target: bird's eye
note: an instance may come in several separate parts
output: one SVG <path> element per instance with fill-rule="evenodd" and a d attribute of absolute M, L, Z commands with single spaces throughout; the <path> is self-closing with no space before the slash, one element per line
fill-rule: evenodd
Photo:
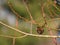
<path fill-rule="evenodd" d="M 37 27 L 37 33 L 39 34 L 43 34 L 44 30 L 43 28 Z"/>

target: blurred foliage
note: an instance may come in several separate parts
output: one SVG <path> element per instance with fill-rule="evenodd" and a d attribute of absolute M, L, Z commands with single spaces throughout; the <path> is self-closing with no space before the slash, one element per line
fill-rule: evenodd
<path fill-rule="evenodd" d="M 7 16 L 5 13 L 6 18 L 5 16 L 3 20 L 3 18 L 0 18 L 0 22 L 1 21 L 10 26 L 16 28 L 18 28 L 20 31 L 25 32 L 29 34 L 30 34 L 30 31 L 32 27 L 32 33 L 33 34 L 39 35 L 36 30 L 37 27 L 39 26 L 43 26 L 45 22 L 44 17 L 42 15 L 42 10 L 41 12 L 42 8 L 41 8 L 44 4 L 44 8 L 45 18 L 46 18 L 48 27 L 55 29 L 57 29 L 60 23 L 60 19 L 56 19 L 59 18 L 60 18 L 59 13 L 60 15 L 60 9 L 59 11 L 60 7 L 60 6 L 56 4 L 57 5 L 54 5 L 54 1 L 50 0 L 49 1 L 47 0 L 24 0 L 26 2 L 27 6 L 29 9 L 29 11 L 27 11 L 25 3 L 24 4 L 23 0 L 8 0 L 4 5 L 3 3 L 3 7 L 5 7 L 0 9 L 0 10 L 3 9 L 5 9 L 2 11 L 7 10 L 7 14 L 8 12 Z M 53 43 L 51 42 L 53 42 L 51 38 L 42 38 L 38 37 L 26 36 L 26 37 L 19 39 L 21 38 L 16 38 L 16 40 L 15 45 L 50 45 L 48 44 L 52 45 Z M 19 33 L 19 32 L 9 28 L 1 24 L 0 25 L 0 35 L 5 35 L 6 37 L 6 35 L 14 37 L 20 37 L 25 35 L 21 33 Z M 13 41 L 13 39 L 11 38 L 4 37 L 0 37 L 0 45 L 12 45 Z M 11 7 L 15 10 L 13 11 L 16 11 L 19 15 L 20 16 L 28 20 L 29 21 L 24 21 L 24 19 L 18 17 L 18 20 L 17 17 L 14 13 L 9 6 L 8 1 L 12 4 L 9 4 L 13 6 Z M 44 33 L 41 35 L 49 35 L 50 34 L 48 30 L 50 28 L 46 28 L 44 25 L 43 30 L 44 28 Z M 31 28 L 31 19 L 29 12 L 30 12 L 33 19 L 36 23 L 37 23 L 39 24 L 34 24 L 33 22 L 32 26 Z M 56 36 L 56 30 L 52 30 L 51 28 L 51 30 L 54 36 L 55 34 Z M 19 26 L 16 26 L 16 18 L 18 23 L 17 25 Z"/>

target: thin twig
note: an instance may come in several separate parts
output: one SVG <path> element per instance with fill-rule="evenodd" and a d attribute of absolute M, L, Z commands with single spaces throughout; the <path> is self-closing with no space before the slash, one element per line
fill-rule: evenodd
<path fill-rule="evenodd" d="M 56 45 L 57 45 L 57 43 L 56 38 L 51 38 L 53 39 L 53 43 Z M 52 33 L 51 29 L 48 29 L 48 30 L 50 33 L 50 35 L 53 35 L 53 31 Z M 50 2 L 50 0 L 46 0 L 49 2 Z"/>
<path fill-rule="evenodd" d="M 2 37 L 13 38 L 13 36 L 4 35 L 0 35 Z"/>
<path fill-rule="evenodd" d="M 60 13 L 60 9 L 56 6 L 57 5 L 52 3 L 54 2 L 49 2 L 57 9 Z"/>
<path fill-rule="evenodd" d="M 48 35 L 41 35 L 31 34 L 24 32 L 20 31 L 20 30 L 8 25 L 0 21 L 0 25 L 1 24 L 11 29 L 13 29 L 13 30 L 23 34 L 31 36 L 40 37 L 51 38 L 60 38 L 60 36 Z"/>
<path fill-rule="evenodd" d="M 32 14 L 31 13 L 28 7 L 28 6 L 24 0 L 23 1 L 23 2 L 26 8 L 28 13 L 29 13 L 31 20 L 33 20 Z"/>
<path fill-rule="evenodd" d="M 28 6 L 24 0 L 23 1 L 23 2 L 26 8 L 28 13 L 29 13 L 31 21 L 31 27 L 30 32 L 32 35 L 32 21 L 34 21 L 31 13 L 28 7 Z"/>
<path fill-rule="evenodd" d="M 0 37 L 12 38 L 12 39 L 15 38 L 23 38 L 27 36 L 28 35 L 19 36 L 17 37 L 5 35 L 0 35 Z"/>
<path fill-rule="evenodd" d="M 55 13 L 57 12 L 54 12 L 55 10 L 53 12 L 52 8 L 51 11 L 54 15 L 59 17 L 60 16 Z M 49 9 L 50 9 L 50 8 L 49 7 Z"/>
<path fill-rule="evenodd" d="M 53 38 L 51 39 L 53 39 L 53 43 L 56 45 L 57 45 L 57 42 L 55 37 Z M 51 29 L 48 29 L 48 30 L 50 33 L 50 35 L 53 35 L 53 31 L 52 33 Z"/>
<path fill-rule="evenodd" d="M 50 14 L 50 17 L 53 18 L 54 18 L 54 17 L 51 11 L 48 7 L 47 5 L 48 10 Z"/>
<path fill-rule="evenodd" d="M 17 18 L 22 18 L 24 20 L 28 22 L 29 20 L 25 18 L 20 16 L 13 8 L 12 4 L 8 1 L 8 4 L 13 13 L 17 16 L 19 17 Z M 41 24 L 37 23 L 33 20 L 29 23 L 37 24 L 39 25 Z M 29 11 L 30 16 L 31 14 Z M 31 16 L 31 17 L 32 17 L 33 16 Z"/>
<path fill-rule="evenodd" d="M 32 25 L 33 25 L 31 20 L 31 25 L 30 32 L 32 35 Z"/>
<path fill-rule="evenodd" d="M 47 7 L 49 14 L 50 12 L 50 17 L 53 18 L 54 18 L 54 17 L 51 12 L 49 8 L 48 7 L 49 4 L 48 3 L 44 3 L 44 7 Z M 48 15 L 48 17 L 49 17 L 49 16 Z"/>
<path fill-rule="evenodd" d="M 17 38 L 23 38 L 27 36 L 28 35 L 24 35 L 19 37 L 14 37 Z"/>
<path fill-rule="evenodd" d="M 15 40 L 17 39 L 13 38 L 13 44 L 11 45 L 15 45 Z"/>
<path fill-rule="evenodd" d="M 45 23 L 42 27 L 46 26 L 44 25 L 47 24 L 46 16 L 44 12 L 44 5 L 41 1 L 41 9 L 43 20 L 44 18 Z"/>
<path fill-rule="evenodd" d="M 20 16 L 13 8 L 12 4 L 8 1 L 8 4 L 13 13 L 17 16 L 19 17 L 17 18 L 22 18 L 24 20 L 28 22 L 29 20 L 25 18 Z M 40 23 L 36 23 L 36 22 L 37 21 L 33 20 L 32 19 L 30 23 L 40 25 Z M 31 17 L 31 20 L 32 18 L 31 13 L 29 11 L 29 13 Z M 31 30 L 31 32 L 32 32 L 32 31 Z"/>
<path fill-rule="evenodd" d="M 51 12 L 56 16 L 60 16 L 58 15 L 54 12 L 55 10 L 54 11 L 51 9 L 50 8 L 49 6 L 48 7 L 49 9 L 50 11 L 51 10 Z M 58 8 L 53 4 L 53 5 L 58 11 Z M 47 4 L 47 5 L 50 5 L 48 4 Z"/>
<path fill-rule="evenodd" d="M 18 28 L 18 23 L 19 25 L 18 20 L 18 16 L 16 16 L 16 28 Z M 16 38 L 13 38 L 13 44 L 11 45 L 15 45 Z"/>
<path fill-rule="evenodd" d="M 26 21 L 30 21 L 29 20 L 19 15 L 13 8 L 12 4 L 8 1 L 8 4 L 10 8 L 13 12 L 18 18 L 21 18 Z"/>
<path fill-rule="evenodd" d="M 54 18 L 54 15 L 52 13 L 51 9 L 50 9 L 48 4 L 47 3 L 47 8 L 49 12 L 51 17 Z"/>

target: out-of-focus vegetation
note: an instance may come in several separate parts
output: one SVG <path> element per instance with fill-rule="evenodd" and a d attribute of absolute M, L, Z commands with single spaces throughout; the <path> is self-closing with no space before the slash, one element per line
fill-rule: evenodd
<path fill-rule="evenodd" d="M 1 34 L 0 41 L 0 45 L 55 45 L 53 41 L 55 41 L 51 38 L 47 38 L 43 37 L 44 38 L 41 37 L 27 36 L 21 38 L 21 36 L 24 36 L 25 34 L 18 32 L 21 31 L 29 34 L 33 33 L 31 34 L 39 35 L 36 30 L 36 29 L 39 25 L 40 27 L 44 25 L 46 19 L 47 23 L 46 21 L 47 24 L 43 27 L 44 31 L 44 33 L 40 35 L 57 35 L 57 32 L 59 31 L 53 29 L 57 29 L 60 25 L 60 18 L 59 20 L 60 16 L 59 13 L 60 15 L 60 9 L 59 11 L 60 7 L 59 5 L 55 5 L 54 1 L 50 0 L 7 0 L 9 1 L 5 0 L 0 0 L 0 21 L 1 21 L 5 24 L 9 26 L 3 26 L 5 25 L 0 24 L 0 36 Z M 14 30 L 8 27 L 10 26 L 15 28 L 20 30 L 18 31 Z M 43 14 L 42 14 L 44 11 L 45 18 L 44 20 Z M 44 5 L 43 9 L 44 7 L 43 11 L 42 13 L 42 9 L 42 8 L 43 4 Z M 50 30 L 49 32 L 49 28 L 50 28 L 52 28 Z M 16 15 L 20 14 L 19 15 L 19 16 Z M 46 26 L 50 27 L 48 28 Z M 26 21 L 27 20 L 29 21 Z M 17 37 L 19 38 L 16 38 Z M 13 40 L 14 39 L 16 40 Z"/>

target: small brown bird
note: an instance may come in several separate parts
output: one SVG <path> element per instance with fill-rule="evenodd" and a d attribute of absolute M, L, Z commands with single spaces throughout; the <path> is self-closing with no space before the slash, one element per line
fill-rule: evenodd
<path fill-rule="evenodd" d="M 37 33 L 39 34 L 43 34 L 44 30 L 43 28 L 37 27 Z"/>

